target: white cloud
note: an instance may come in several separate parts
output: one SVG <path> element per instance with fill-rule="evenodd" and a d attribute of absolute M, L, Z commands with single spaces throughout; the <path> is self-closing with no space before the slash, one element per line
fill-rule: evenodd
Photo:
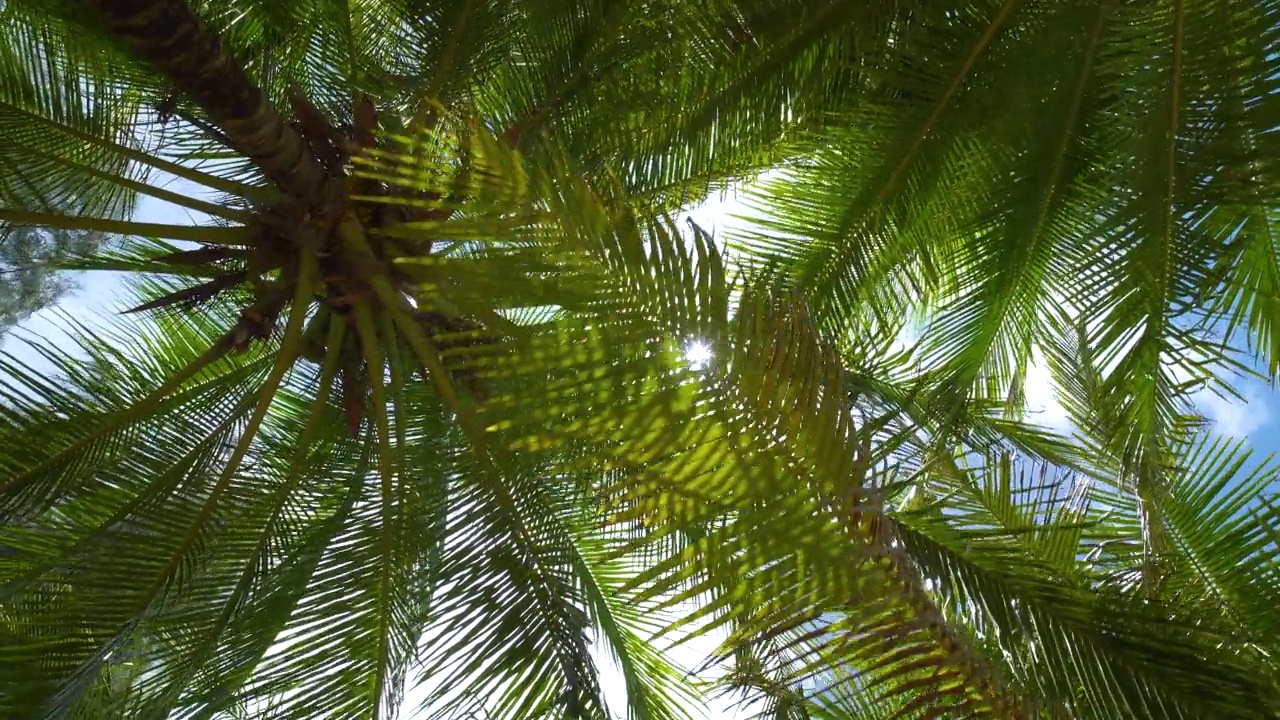
<path fill-rule="evenodd" d="M 1225 398 L 1209 390 L 1198 391 L 1191 398 L 1196 410 L 1209 420 L 1215 433 L 1229 437 L 1246 438 L 1275 418 L 1266 388 L 1250 386 L 1243 390 L 1244 399 Z M 1059 400 L 1047 366 L 1042 355 L 1036 350 L 1027 372 L 1025 390 L 1028 420 L 1049 429 L 1062 433 L 1069 433 L 1073 428 L 1070 418 Z M 1175 377 L 1184 373 L 1174 372 Z"/>
<path fill-rule="evenodd" d="M 1275 419 L 1271 401 L 1275 393 L 1261 383 L 1250 383 L 1242 388 L 1237 386 L 1244 399 L 1223 397 L 1208 389 L 1202 389 L 1192 394 L 1190 399 L 1196 410 L 1210 422 L 1214 432 L 1220 435 L 1238 438 L 1248 437 Z M 1047 428 L 1067 435 L 1074 429 L 1067 412 L 1058 399 L 1054 383 L 1042 353 L 1034 349 L 1025 384 L 1027 420 Z M 1171 375 L 1175 381 L 1184 382 L 1191 379 L 1190 371 L 1181 366 L 1171 368 Z"/>
<path fill-rule="evenodd" d="M 1271 409 L 1266 397 L 1256 390 L 1251 388 L 1244 391 L 1244 401 L 1232 398 L 1223 398 L 1210 391 L 1199 392 L 1192 398 L 1196 408 L 1212 422 L 1215 430 L 1218 434 L 1231 437 L 1242 438 L 1249 436 L 1270 420 L 1272 416 Z"/>
<path fill-rule="evenodd" d="M 739 190 L 734 188 L 728 188 L 712 192 L 701 204 L 684 209 L 684 216 L 695 223 L 714 238 L 717 246 L 723 249 L 726 231 L 733 229 L 740 229 L 748 224 L 741 217 L 748 209 Z"/>
<path fill-rule="evenodd" d="M 1062 433 L 1068 432 L 1073 428 L 1067 412 L 1059 401 L 1050 372 L 1042 353 L 1038 350 L 1033 350 L 1032 361 L 1027 371 L 1024 389 L 1028 420 L 1049 429 Z"/>

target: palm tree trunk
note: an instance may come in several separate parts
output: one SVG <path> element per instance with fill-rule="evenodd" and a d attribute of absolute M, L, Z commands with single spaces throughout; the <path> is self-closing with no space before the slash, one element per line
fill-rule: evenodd
<path fill-rule="evenodd" d="M 218 36 L 208 30 L 184 0 L 85 0 L 99 12 L 112 32 L 125 41 L 134 53 L 157 68 L 204 109 L 210 119 L 228 137 L 233 149 L 254 161 L 271 181 L 285 193 L 313 207 L 321 202 L 327 174 L 298 133 L 275 112 L 265 95 L 224 48 Z"/>

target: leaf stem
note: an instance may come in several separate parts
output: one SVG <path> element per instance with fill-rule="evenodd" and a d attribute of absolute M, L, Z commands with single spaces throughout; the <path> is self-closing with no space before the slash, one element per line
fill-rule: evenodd
<path fill-rule="evenodd" d="M 365 353 L 369 378 L 371 413 L 378 449 L 378 470 L 380 478 L 382 556 L 379 569 L 379 600 L 383 606 L 379 614 L 381 627 L 374 688 L 375 718 L 380 715 L 390 661 L 391 623 L 394 616 L 391 568 L 394 552 L 394 467 L 387 410 L 387 401 L 384 383 L 385 359 L 369 300 L 364 297 L 354 305 L 355 326 Z"/>
<path fill-rule="evenodd" d="M 167 583 L 182 561 L 188 550 L 197 540 L 203 527 L 218 505 L 222 496 L 234 478 L 266 415 L 285 374 L 297 359 L 304 322 L 315 280 L 318 260 L 314 254 L 302 253 L 302 262 L 286 327 L 274 364 L 259 392 L 257 402 L 237 444 L 205 502 L 196 516 L 183 540 L 138 607 L 138 613 L 143 610 Z"/>
<path fill-rule="evenodd" d="M 0 207 L 0 222 L 21 225 L 69 230 L 92 231 L 123 235 L 129 235 L 225 245 L 244 243 L 244 227 L 192 226 L 136 222 L 103 218 L 77 217 L 52 213 L 34 212 Z"/>

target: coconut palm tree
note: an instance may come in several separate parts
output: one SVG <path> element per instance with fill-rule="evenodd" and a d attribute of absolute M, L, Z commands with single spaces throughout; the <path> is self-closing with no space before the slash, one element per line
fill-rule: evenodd
<path fill-rule="evenodd" d="M 510 150 L 542 159 L 536 187 L 571 172 L 596 180 L 592 192 L 615 193 L 595 219 L 641 207 L 660 210 L 706 192 L 709 183 L 777 160 L 782 123 L 762 122 L 753 136 L 731 132 L 732 113 L 676 114 L 690 98 L 705 99 L 725 75 L 725 42 L 749 42 L 747 27 L 724 39 L 728 8 L 694 11 L 662 6 L 365 3 L 284 8 L 252 3 L 195 8 L 184 3 L 16 4 L 4 8 L 13 39 L 4 107 L 10 165 L 38 147 L 40 166 L 27 169 L 2 212 L 7 224 L 127 235 L 120 250 L 86 261 L 88 266 L 182 277 L 147 288 L 138 312 L 160 313 L 161 324 L 122 344 L 81 337 L 95 380 L 66 382 L 86 424 L 31 456 L 6 458 L 6 647 L 15 663 L 5 682 L 6 712 L 164 714 L 234 709 L 320 715 L 394 712 L 409 661 L 425 662 L 437 693 L 481 693 L 505 716 L 602 712 L 586 630 L 598 626 L 623 670 L 633 711 L 658 717 L 675 713 L 681 678 L 639 638 L 662 614 L 636 615 L 614 590 L 622 563 L 584 511 L 602 491 L 593 472 L 493 446 L 476 401 L 503 399 L 502 383 L 477 371 L 474 363 L 511 341 L 555 338 L 548 305 L 583 313 L 622 271 L 602 263 L 597 223 L 572 228 L 576 241 L 547 245 L 551 209 Z M 20 387 L 28 371 L 12 365 L 11 430 L 21 435 L 54 419 L 50 406 Z M 204 217 L 194 224 L 140 224 L 120 219 L 139 193 Z M 149 477 L 147 489 L 121 504 L 110 499 L 120 461 Z M 71 212 L 54 212 L 31 197 L 92 200 Z M 111 570 L 83 555 L 119 545 Z M 419 647 L 429 617 L 446 641 Z M 415 224 L 441 231 L 395 235 L 382 229 Z M 341 609 L 345 622 L 316 627 L 313 619 Z M 65 523 L 54 546 L 39 547 L 50 526 Z M 130 545 L 154 553 L 136 565 L 125 559 Z M 136 372 L 141 395 L 115 383 Z M 574 377 L 564 357 L 546 367 Z M 744 101 L 739 117 L 759 113 Z M 683 82 L 666 65 L 688 70 Z"/>
<path fill-rule="evenodd" d="M 1007 682 L 1039 698 L 1056 698 L 1059 704 L 1041 706 L 1031 717 L 1116 717 L 1168 713 L 1170 717 L 1253 716 L 1270 705 L 1230 709 L 1231 696 L 1249 690 L 1210 667 L 1250 667 L 1273 683 L 1271 627 L 1276 621 L 1274 535 L 1275 503 L 1260 499 L 1277 481 L 1275 466 L 1254 460 L 1239 442 L 1203 435 L 1178 448 L 1181 462 L 1163 510 L 1170 519 L 1173 550 L 1161 559 L 1171 570 L 1162 587 L 1168 599 L 1155 605 L 1143 597 L 1144 528 L 1132 490 L 1100 477 L 1065 472 L 1006 454 L 981 458 L 967 468 L 962 480 L 935 478 L 928 489 L 900 499 L 890 513 L 906 553 L 930 584 L 949 622 L 968 629 L 971 643 L 999 666 Z M 864 612 L 851 607 L 753 646 L 721 681 L 722 689 L 776 716 L 857 720 L 947 712 L 945 699 L 927 693 L 895 691 L 875 670 L 899 671 L 892 663 L 849 640 L 863 633 Z M 1184 642 L 1200 632 L 1223 641 L 1197 658 L 1179 655 Z M 916 667 L 911 689 L 930 683 L 934 666 Z M 1152 684 L 1139 679 L 1146 671 L 1169 676 Z M 1198 673 L 1214 674 L 1208 683 Z"/>
<path fill-rule="evenodd" d="M 1028 4 L 1005 2 L 937 8 L 937 23 L 922 22 L 897 34 L 883 71 L 861 88 L 861 104 L 815 133 L 811 152 L 755 191 L 759 219 L 729 242 L 740 260 L 781 270 L 780 284 L 808 297 L 821 332 L 879 339 L 905 333 L 919 340 L 920 363 L 949 379 L 936 385 L 934 401 L 961 406 L 978 401 L 1020 412 L 1029 360 L 1043 352 L 1089 462 L 1082 470 L 1108 481 L 1119 495 L 1103 501 L 1108 513 L 1133 512 L 1124 545 L 1130 552 L 1122 572 L 1125 590 L 1195 618 L 1197 628 L 1234 602 L 1269 607 L 1270 550 L 1242 551 L 1251 533 L 1271 534 L 1269 512 L 1233 501 L 1231 514 L 1207 517 L 1221 500 L 1204 498 L 1197 521 L 1187 524 L 1183 476 L 1206 459 L 1185 454 L 1204 440 L 1190 397 L 1205 388 L 1230 396 L 1232 377 L 1253 372 L 1275 376 L 1272 303 L 1275 260 L 1274 106 L 1276 10 L 1274 3 L 1157 3 L 1138 9 L 1107 3 Z M 1204 561 L 1211 543 L 1239 544 L 1232 571 L 1251 578 L 1256 596 L 1191 602 L 1222 568 Z M 1093 706 L 1092 716 L 1196 713 L 1130 702 Z M 1269 626 L 1269 611 L 1262 611 L 1227 629 Z M 1219 472 L 1217 493 L 1242 480 Z M 942 491 L 950 514 L 961 489 Z M 1275 492 L 1266 481 L 1248 492 Z"/>
<path fill-rule="evenodd" d="M 134 321 L 75 331 L 78 355 L 46 343 L 39 351 L 55 372 L 6 359 L 0 484 L 4 712 L 16 716 L 382 717 L 410 708 L 498 717 L 603 717 L 609 709 L 598 666 L 602 652 L 621 669 L 628 716 L 683 717 L 696 688 L 650 638 L 722 635 L 730 687 L 746 688 L 782 717 L 814 704 L 795 684 L 817 668 L 843 676 L 860 706 L 925 717 L 1253 717 L 1279 707 L 1268 629 L 1276 515 L 1224 490 L 1237 474 L 1187 412 L 1189 382 L 1220 382 L 1222 319 L 1247 327 L 1270 361 L 1268 278 L 1274 11 L 1270 3 L 1163 2 L 1153 9 L 1111 4 L 714 2 L 237 2 L 9 0 L 0 117 L 7 176 L 0 223 L 122 235 L 121 246 L 80 263 L 140 275 Z M 721 185 L 769 170 L 756 225 L 731 240 L 728 258 L 702 228 L 677 224 L 670 213 Z M 1031 348 L 1048 354 L 1081 436 L 1069 442 L 1016 417 Z M 136 223 L 126 216 L 139 194 L 197 215 L 191 223 Z M 1027 480 L 1025 462 L 1097 480 L 1102 490 Z M 917 351 L 895 351 L 894 342 L 917 317 L 924 328 Z M 705 368 L 685 362 L 683 348 L 695 340 L 713 351 Z M 807 624 L 826 613 L 839 618 L 815 643 Z"/>

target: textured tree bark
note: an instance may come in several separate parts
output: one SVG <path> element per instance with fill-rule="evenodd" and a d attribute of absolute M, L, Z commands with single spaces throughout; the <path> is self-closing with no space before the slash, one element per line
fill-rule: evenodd
<path fill-rule="evenodd" d="M 248 76 L 213 33 L 208 30 L 184 0 L 85 0 L 88 5 L 96 9 L 114 34 L 124 40 L 136 55 L 152 64 L 204 109 L 210 119 L 229 139 L 234 149 L 254 161 L 269 179 L 285 193 L 312 207 L 321 202 L 328 175 L 298 133 L 274 111 L 264 93 Z"/>

